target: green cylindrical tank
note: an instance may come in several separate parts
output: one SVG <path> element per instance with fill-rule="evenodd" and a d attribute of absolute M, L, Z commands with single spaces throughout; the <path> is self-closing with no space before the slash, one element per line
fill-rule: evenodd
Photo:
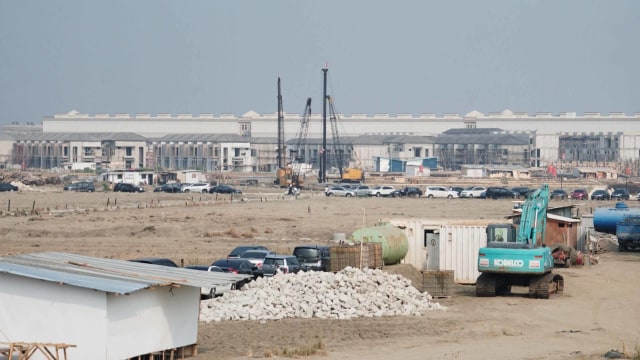
<path fill-rule="evenodd" d="M 384 265 L 391 265 L 399 263 L 406 255 L 408 251 L 408 240 L 404 232 L 400 229 L 387 223 L 380 223 L 375 226 L 360 229 L 356 231 L 350 236 L 349 240 L 353 242 L 361 242 L 365 243 L 370 242 L 377 242 L 382 244 L 382 255 Z"/>

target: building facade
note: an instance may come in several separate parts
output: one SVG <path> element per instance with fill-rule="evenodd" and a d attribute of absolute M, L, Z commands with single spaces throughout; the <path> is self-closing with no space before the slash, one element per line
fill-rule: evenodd
<path fill-rule="evenodd" d="M 613 166 L 623 164 L 637 171 L 640 154 L 640 114 L 561 113 L 557 115 L 542 112 L 532 115 L 505 110 L 499 113 L 482 114 L 476 110 L 464 115 L 406 114 L 364 114 L 338 115 L 340 128 L 328 130 L 327 149 L 323 148 L 321 114 L 311 114 L 307 137 L 302 145 L 295 137 L 301 126 L 302 115 L 285 114 L 284 123 L 288 162 L 302 161 L 318 166 L 322 153 L 327 151 L 328 169 L 341 165 L 373 169 L 375 157 L 406 160 L 436 156 L 443 169 L 458 170 L 464 165 L 514 165 L 534 167 L 563 164 L 575 166 Z M 277 114 L 261 114 L 251 111 L 239 116 L 231 114 L 156 114 L 100 114 L 90 115 L 72 111 L 43 118 L 42 131 L 37 133 L 31 125 L 26 127 L 13 124 L 4 128 L 0 158 L 5 158 L 4 165 L 17 165 L 24 168 L 54 168 L 76 163 L 93 163 L 111 168 L 196 169 L 207 171 L 237 171 L 270 172 L 277 168 Z"/>

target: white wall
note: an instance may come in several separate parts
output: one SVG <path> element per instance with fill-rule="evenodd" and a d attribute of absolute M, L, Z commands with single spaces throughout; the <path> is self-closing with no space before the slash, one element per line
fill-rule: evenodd
<path fill-rule="evenodd" d="M 68 360 L 106 359 L 107 339 L 107 318 L 106 293 L 86 289 L 7 274 L 0 274 L 0 322 L 0 341 L 60 343 L 72 344 L 78 346 L 67 350 Z M 32 359 L 45 359 L 42 357 L 33 357 Z"/>
<path fill-rule="evenodd" d="M 109 316 L 108 337 L 108 359 L 122 359 L 145 353 L 171 348 L 190 345 L 197 342 L 197 330 L 199 310 L 200 288 L 185 286 L 177 288 L 165 287 L 135 292 L 127 296 L 108 294 L 107 299 L 107 307 Z"/>

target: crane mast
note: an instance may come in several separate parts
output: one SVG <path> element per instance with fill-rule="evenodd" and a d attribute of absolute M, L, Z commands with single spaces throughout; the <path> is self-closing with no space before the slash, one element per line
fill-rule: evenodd
<path fill-rule="evenodd" d="M 286 166 L 286 148 L 284 134 L 284 115 L 282 98 L 281 89 L 281 80 L 278 76 L 277 85 L 277 93 L 278 115 L 277 123 L 278 123 L 278 140 L 277 150 L 277 168 L 282 169 Z"/>

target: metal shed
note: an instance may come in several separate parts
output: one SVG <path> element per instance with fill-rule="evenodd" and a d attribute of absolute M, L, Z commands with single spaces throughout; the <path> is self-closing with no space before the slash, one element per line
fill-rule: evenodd
<path fill-rule="evenodd" d="M 141 355 L 179 348 L 190 348 L 195 354 L 200 306 L 200 287 L 228 286 L 248 276 L 202 271 L 110 259 L 103 259 L 66 253 L 44 252 L 0 258 L 0 342 L 71 344 L 76 346 L 68 349 L 68 359 L 126 359 Z"/>

